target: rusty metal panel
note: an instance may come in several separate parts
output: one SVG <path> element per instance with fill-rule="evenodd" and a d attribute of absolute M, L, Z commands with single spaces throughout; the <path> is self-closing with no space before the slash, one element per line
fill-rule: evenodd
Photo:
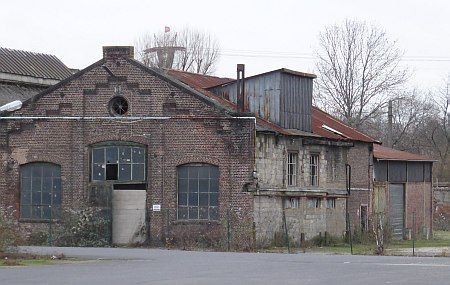
<path fill-rule="evenodd" d="M 424 181 L 424 163 L 422 162 L 408 162 L 407 165 L 407 174 L 408 182 L 420 182 Z"/>
<path fill-rule="evenodd" d="M 310 132 L 311 130 L 311 122 L 312 90 L 312 86 L 313 82 L 312 79 L 292 75 L 287 73 L 282 73 L 282 92 L 281 96 L 282 100 L 280 106 L 280 120 L 283 124 L 281 125 L 286 128 L 297 129 Z"/>
<path fill-rule="evenodd" d="M 380 181 L 382 182 L 387 181 L 388 175 L 388 162 L 386 161 L 375 161 L 374 164 L 375 177 L 374 177 L 376 181 Z"/>
<path fill-rule="evenodd" d="M 389 161 L 388 168 L 388 178 L 389 182 L 406 182 L 407 180 L 407 165 L 406 161 Z"/>
<path fill-rule="evenodd" d="M 311 132 L 311 120 L 312 92 L 313 82 L 312 78 L 304 77 L 281 71 L 277 71 L 250 77 L 245 79 L 245 100 L 247 109 L 262 118 L 266 119 L 287 129 L 296 129 L 304 131 Z M 223 98 L 228 98 L 235 103 L 237 102 L 236 89 L 237 89 L 236 82 L 220 86 L 214 87 L 208 90 L 219 95 Z"/>

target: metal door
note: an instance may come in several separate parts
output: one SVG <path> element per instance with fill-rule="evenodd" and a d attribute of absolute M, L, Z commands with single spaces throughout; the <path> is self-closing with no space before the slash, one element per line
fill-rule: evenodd
<path fill-rule="evenodd" d="M 403 239 L 404 221 L 405 197 L 404 184 L 390 184 L 389 187 L 389 202 L 390 206 L 389 213 L 389 220 L 392 232 L 393 238 L 398 239 Z"/>

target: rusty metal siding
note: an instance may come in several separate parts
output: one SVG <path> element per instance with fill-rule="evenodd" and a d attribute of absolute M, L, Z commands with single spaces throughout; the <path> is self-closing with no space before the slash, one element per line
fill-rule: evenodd
<path fill-rule="evenodd" d="M 279 71 L 254 76 L 245 79 L 245 108 L 260 117 L 270 121 L 286 129 L 296 129 L 309 132 L 312 130 L 311 123 L 312 92 L 313 84 L 312 78 L 298 76 Z M 229 98 L 230 101 L 237 103 L 237 89 L 236 82 L 211 88 L 210 91 L 224 98 Z"/>
<path fill-rule="evenodd" d="M 388 170 L 388 181 L 391 182 L 407 182 L 407 162 L 405 161 L 389 161 Z"/>
<path fill-rule="evenodd" d="M 245 108 L 251 112 L 256 114 L 260 117 L 268 120 L 276 124 L 280 124 L 280 117 L 281 73 L 279 72 L 273 72 L 275 73 L 270 73 L 245 79 Z M 222 86 L 220 86 L 209 89 L 213 93 L 217 94 L 223 98 L 228 98 L 232 102 L 237 103 L 237 89 L 236 82 Z"/>
<path fill-rule="evenodd" d="M 281 86 L 282 86 L 280 113 L 280 118 L 281 124 L 284 128 L 293 129 L 299 129 L 299 130 L 311 132 L 311 116 L 312 96 L 313 80 L 310 78 L 295 76 L 287 73 L 283 73 Z"/>

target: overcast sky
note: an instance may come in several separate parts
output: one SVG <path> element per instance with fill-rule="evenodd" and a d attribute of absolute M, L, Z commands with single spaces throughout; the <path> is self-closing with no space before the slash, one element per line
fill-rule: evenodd
<path fill-rule="evenodd" d="M 346 18 L 363 20 L 383 27 L 390 38 L 397 40 L 398 47 L 405 51 L 404 65 L 408 65 L 413 74 L 411 84 L 425 89 L 442 86 L 450 71 L 450 1 L 386 0 L 368 1 L 332 0 L 298 1 L 233 1 L 180 1 L 90 0 L 55 1 L 45 0 L 35 1 L 3 0 L 0 9 L 0 47 L 54 54 L 71 68 L 84 68 L 102 57 L 101 47 L 105 45 L 133 45 L 142 34 L 163 31 L 165 26 L 173 28 L 188 26 L 204 30 L 212 34 L 219 40 L 223 53 L 216 72 L 218 76 L 235 77 L 236 63 L 246 63 L 246 76 L 282 67 L 308 72 L 314 72 L 314 51 L 317 45 L 318 33 L 328 25 L 342 22 Z"/>

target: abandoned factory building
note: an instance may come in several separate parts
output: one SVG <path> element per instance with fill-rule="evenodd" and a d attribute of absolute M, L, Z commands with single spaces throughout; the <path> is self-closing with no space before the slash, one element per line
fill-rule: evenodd
<path fill-rule="evenodd" d="M 286 227 L 294 240 L 310 239 L 320 234 L 343 236 L 347 225 L 346 209 L 350 210 L 350 221 L 367 229 L 370 215 L 376 210 L 389 213 L 389 202 L 404 200 L 403 208 L 423 211 L 421 222 L 430 230 L 431 201 L 427 200 L 430 190 L 431 162 L 423 157 L 404 162 L 380 156 L 379 142 L 312 106 L 313 82 L 316 75 L 281 69 L 245 78 L 243 65 L 238 65 L 238 79 L 212 77 L 173 70 L 158 70 L 146 67 L 134 59 L 134 47 L 104 47 L 102 59 L 24 101 L 21 109 L 0 113 L 0 193 L 2 206 L 14 206 L 22 233 L 45 230 L 51 220 L 57 223 L 70 210 L 101 204 L 112 208 L 112 242 L 116 244 L 147 242 L 159 244 L 180 233 L 189 232 L 187 236 L 208 235 L 219 240 L 228 226 L 228 237 L 236 247 L 252 247 L 255 242 L 266 245 Z M 406 186 L 406 197 L 387 193 L 416 179 L 423 179 Z M 401 163 L 410 171 L 397 177 L 390 169 Z M 407 222 L 397 226 L 404 233 L 410 217 L 401 211 Z M 349 169 L 352 165 L 351 187 L 347 187 Z M 423 177 L 410 178 L 421 171 Z M 380 189 L 385 189 L 382 203 Z"/>

